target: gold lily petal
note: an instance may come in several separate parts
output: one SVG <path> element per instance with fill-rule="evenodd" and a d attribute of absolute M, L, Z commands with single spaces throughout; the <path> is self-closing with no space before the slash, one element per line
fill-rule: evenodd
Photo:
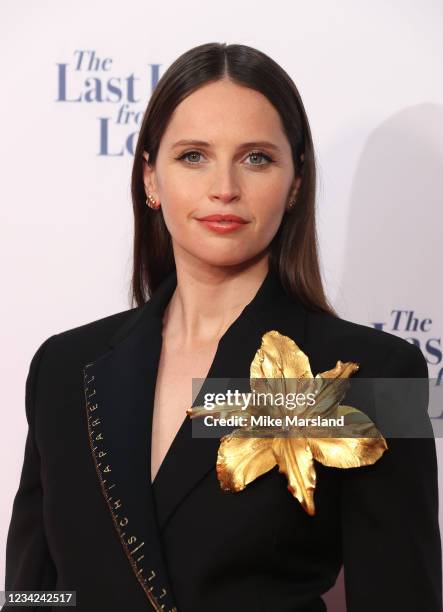
<path fill-rule="evenodd" d="M 219 481 L 222 489 L 237 492 L 242 490 L 251 482 L 274 467 L 276 464 L 276 459 L 272 449 L 273 439 L 263 438 L 237 438 L 230 434 L 221 438 L 221 443 L 218 452 L 216 468 Z"/>
<path fill-rule="evenodd" d="M 339 403 L 344 396 L 349 387 L 349 376 L 359 370 L 359 364 L 352 362 L 345 362 L 337 361 L 335 368 L 317 375 L 314 379 L 317 385 L 316 403 L 311 409 L 316 415 L 320 415 L 326 417 L 332 415 L 330 414 Z"/>
<path fill-rule="evenodd" d="M 359 364 L 352 362 L 346 362 L 344 363 L 338 360 L 335 367 L 332 369 L 324 372 L 317 375 L 324 379 L 327 378 L 347 378 L 359 369 Z"/>
<path fill-rule="evenodd" d="M 290 378 L 303 378 L 307 377 L 312 378 L 312 374 L 309 363 L 309 359 L 301 350 L 292 339 L 279 333 L 280 332 L 274 330 L 266 333 L 262 336 L 261 346 L 257 351 L 255 356 L 251 364 L 250 372 L 251 378 L 277 378 L 281 377 Z"/>
<path fill-rule="evenodd" d="M 359 467 L 375 463 L 383 454 L 388 447 L 384 438 L 370 438 L 359 437 L 335 438 L 329 437 L 327 438 L 309 438 L 309 445 L 312 451 L 314 458 L 325 466 L 341 468 Z"/>
<path fill-rule="evenodd" d="M 342 429 L 337 427 L 329 428 L 327 437 L 323 438 L 313 435 L 309 437 L 309 445 L 316 460 L 327 466 L 343 468 L 358 467 L 375 463 L 382 455 L 388 447 L 384 438 L 366 414 L 350 406 L 341 405 L 336 412 L 337 416 L 345 416 L 345 430 L 349 437 L 341 437 Z"/>
<path fill-rule="evenodd" d="M 314 497 L 314 493 L 316 481 L 316 475 L 312 452 L 306 439 L 302 438 L 274 438 L 272 447 L 276 457 L 280 472 L 285 474 L 288 480 L 288 489 L 298 500 L 309 515 L 315 515 Z"/>
<path fill-rule="evenodd" d="M 250 367 L 251 389 L 256 392 L 265 393 L 271 390 L 275 393 L 286 393 L 286 379 L 312 378 L 312 374 L 307 356 L 303 353 L 292 339 L 279 333 L 273 329 L 262 336 L 261 345 L 257 351 Z"/>

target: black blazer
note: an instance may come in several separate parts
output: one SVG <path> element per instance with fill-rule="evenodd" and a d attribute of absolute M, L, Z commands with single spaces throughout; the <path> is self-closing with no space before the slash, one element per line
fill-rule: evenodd
<path fill-rule="evenodd" d="M 29 425 L 20 485 L 14 501 L 7 543 L 6 589 L 76 590 L 78 612 L 155 610 L 187 612 L 318 612 L 327 609 L 320 595 L 332 587 L 343 563 L 348 612 L 441 612 L 441 546 L 438 522 L 437 463 L 434 439 L 391 439 L 388 449 L 374 465 L 357 468 L 328 468 L 317 462 L 316 514 L 310 517 L 287 489 L 286 477 L 275 467 L 238 493 L 222 492 L 215 469 L 219 440 L 191 437 L 192 420 L 186 417 L 151 487 L 150 480 L 150 444 L 152 407 L 162 340 L 162 314 L 176 286 L 176 273 L 169 275 L 146 304 L 49 337 L 39 348 L 32 360 L 26 386 L 26 413 Z M 265 332 L 274 329 L 293 339 L 309 357 L 313 374 L 333 368 L 338 360 L 359 362 L 360 370 L 352 377 L 428 377 L 427 363 L 417 347 L 391 334 L 309 310 L 286 295 L 276 274 L 271 269 L 255 296 L 221 338 L 208 377 L 248 378 L 250 365 Z"/>

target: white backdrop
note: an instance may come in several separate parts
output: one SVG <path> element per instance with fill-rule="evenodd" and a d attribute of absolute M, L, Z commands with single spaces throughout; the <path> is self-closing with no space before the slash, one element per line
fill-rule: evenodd
<path fill-rule="evenodd" d="M 3 441 L 0 450 L 2 501 L 0 508 L 0 551 L 4 551 L 12 504 L 20 473 L 26 432 L 24 386 L 30 360 L 38 345 L 48 336 L 127 308 L 131 260 L 132 218 L 129 187 L 132 158 L 126 144 L 133 138 L 156 80 L 179 54 L 196 45 L 213 41 L 249 44 L 269 54 L 289 72 L 299 89 L 310 120 L 319 166 L 319 234 L 324 275 L 330 299 L 342 316 L 420 342 L 433 379 L 442 374 L 443 292 L 439 281 L 443 212 L 443 82 L 440 77 L 443 54 L 443 6 L 440 1 L 376 0 L 266 2 L 225 0 L 221 3 L 148 2 L 129 0 L 124 4 L 93 0 L 85 4 L 55 0 L 3 0 L 0 6 L 0 55 L 2 82 L 1 208 L 2 314 L 2 408 L 0 416 Z M 103 100 L 88 101 L 89 79 L 100 79 Z M 422 331 L 406 325 L 409 312 L 420 321 L 431 318 Z M 443 440 L 438 440 L 440 486 L 443 491 Z M 0 552 L 0 572 L 4 577 L 4 553 Z M 395 326 L 395 311 L 406 311 Z"/>

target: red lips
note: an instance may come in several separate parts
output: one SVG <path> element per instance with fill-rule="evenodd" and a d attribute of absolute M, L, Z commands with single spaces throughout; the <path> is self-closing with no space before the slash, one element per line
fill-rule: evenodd
<path fill-rule="evenodd" d="M 214 215 L 210 215 L 203 217 L 199 218 L 199 220 L 210 221 L 230 221 L 240 223 L 247 223 L 247 221 L 241 217 L 235 215 L 229 214 L 212 214 Z"/>

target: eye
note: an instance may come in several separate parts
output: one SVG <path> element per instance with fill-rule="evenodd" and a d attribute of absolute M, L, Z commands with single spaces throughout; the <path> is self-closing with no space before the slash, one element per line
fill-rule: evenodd
<path fill-rule="evenodd" d="M 265 159 L 267 163 L 272 163 L 273 159 L 269 156 L 260 151 L 254 151 L 248 154 L 249 157 L 261 158 Z M 254 163 L 250 165 L 260 165 L 258 166 L 264 165 L 268 165 L 266 164 L 258 164 Z"/>
<path fill-rule="evenodd" d="M 182 160 L 183 160 L 190 164 L 196 165 L 195 160 L 194 158 L 194 161 L 189 161 L 188 156 L 193 155 L 198 155 L 196 156 L 202 155 L 200 152 L 196 151 L 189 151 L 185 153 L 177 158 L 175 159 Z"/>

